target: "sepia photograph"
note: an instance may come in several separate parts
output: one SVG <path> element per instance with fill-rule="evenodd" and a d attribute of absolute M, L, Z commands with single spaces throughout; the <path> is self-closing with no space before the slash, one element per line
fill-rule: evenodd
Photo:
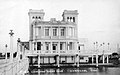
<path fill-rule="evenodd" d="M 120 75 L 120 0 L 0 0 L 0 75 Z"/>

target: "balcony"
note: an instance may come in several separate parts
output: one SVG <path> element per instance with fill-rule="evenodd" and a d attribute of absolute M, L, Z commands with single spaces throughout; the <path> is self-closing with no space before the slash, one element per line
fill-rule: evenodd
<path fill-rule="evenodd" d="M 31 52 L 34 54 L 59 54 L 57 53 L 64 54 L 73 54 L 80 53 L 80 51 L 72 50 L 59 50 L 61 51 L 54 50 L 50 51 L 52 50 L 39 50 Z"/>
<path fill-rule="evenodd" d="M 66 50 L 60 50 L 61 55 L 62 53 L 66 53 Z"/>

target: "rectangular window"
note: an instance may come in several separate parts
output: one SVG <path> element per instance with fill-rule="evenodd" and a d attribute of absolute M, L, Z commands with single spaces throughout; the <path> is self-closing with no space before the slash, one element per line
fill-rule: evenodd
<path fill-rule="evenodd" d="M 49 43 L 47 41 L 45 45 L 46 45 L 46 50 L 49 50 Z"/>
<path fill-rule="evenodd" d="M 49 36 L 49 28 L 45 28 L 45 36 Z"/>
<path fill-rule="evenodd" d="M 78 50 L 80 50 L 80 46 L 78 46 Z"/>
<path fill-rule="evenodd" d="M 61 42 L 60 45 L 60 50 L 64 49 L 62 48 L 63 44 Z"/>
<path fill-rule="evenodd" d="M 41 42 L 37 42 L 37 50 L 41 50 Z"/>
<path fill-rule="evenodd" d="M 65 28 L 61 29 L 61 36 L 64 36 L 65 34 L 65 29 L 63 29 Z"/>
<path fill-rule="evenodd" d="M 53 36 L 57 36 L 57 29 L 55 29 L 57 28 L 53 29 Z"/>
<path fill-rule="evenodd" d="M 49 50 L 49 44 L 46 45 L 46 50 Z"/>
<path fill-rule="evenodd" d="M 57 44 L 52 44 L 53 50 L 57 50 Z"/>
<path fill-rule="evenodd" d="M 73 47 L 73 43 L 71 41 L 69 44 L 69 50 L 72 50 L 73 49 L 72 45 Z"/>

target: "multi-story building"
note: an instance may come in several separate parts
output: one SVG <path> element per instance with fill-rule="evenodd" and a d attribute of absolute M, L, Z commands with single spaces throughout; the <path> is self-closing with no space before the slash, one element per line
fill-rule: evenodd
<path fill-rule="evenodd" d="M 29 19 L 30 35 L 29 46 L 31 53 L 32 54 L 28 55 L 30 59 L 30 62 L 34 63 L 38 62 L 37 63 L 40 67 L 40 64 L 48 63 L 55 64 L 59 67 L 61 63 L 70 63 L 75 65 L 78 62 L 79 58 L 79 51 L 80 53 L 78 46 L 78 34 L 77 30 L 78 24 L 78 11 L 76 10 L 64 10 L 63 14 L 62 15 L 63 19 L 61 21 L 57 21 L 55 18 L 51 18 L 50 21 L 45 21 L 44 18 L 45 12 L 42 10 L 34 10 L 30 9 L 29 12 Z M 36 60 L 33 60 L 34 59 Z"/>

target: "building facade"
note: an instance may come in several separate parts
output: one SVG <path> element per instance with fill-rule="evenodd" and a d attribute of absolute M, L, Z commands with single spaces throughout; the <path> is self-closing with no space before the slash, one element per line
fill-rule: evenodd
<path fill-rule="evenodd" d="M 31 53 L 29 56 L 31 62 L 35 62 L 36 61 L 38 65 L 46 63 L 52 63 L 57 65 L 60 66 L 60 63 L 71 63 L 76 64 L 79 60 L 79 56 L 80 50 L 79 52 L 80 47 L 78 47 L 79 42 L 78 41 L 78 34 L 77 30 L 78 24 L 78 11 L 76 10 L 64 10 L 63 15 L 62 13 L 62 18 L 64 18 L 60 21 L 58 21 L 54 18 L 51 18 L 50 21 L 45 21 L 44 18 L 45 12 L 42 10 L 34 10 L 30 9 L 28 15 L 29 13 L 29 19 L 30 35 L 29 46 Z M 33 61 L 32 57 L 36 59 Z"/>

